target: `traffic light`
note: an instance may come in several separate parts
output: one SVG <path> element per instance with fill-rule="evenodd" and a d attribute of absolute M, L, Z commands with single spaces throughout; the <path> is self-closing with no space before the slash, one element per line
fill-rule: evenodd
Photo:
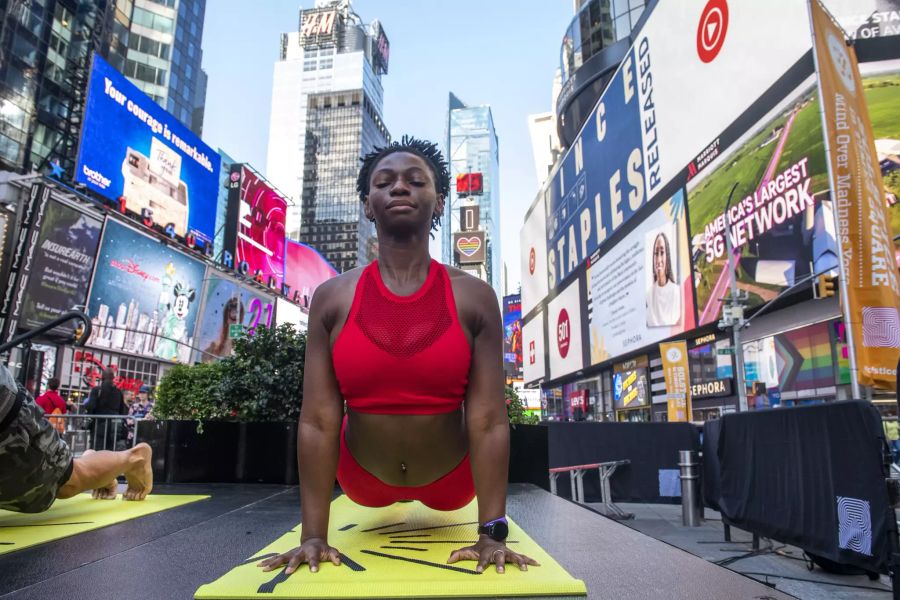
<path fill-rule="evenodd" d="M 816 278 L 816 293 L 815 295 L 816 299 L 824 299 L 835 295 L 835 276 L 821 275 Z"/>

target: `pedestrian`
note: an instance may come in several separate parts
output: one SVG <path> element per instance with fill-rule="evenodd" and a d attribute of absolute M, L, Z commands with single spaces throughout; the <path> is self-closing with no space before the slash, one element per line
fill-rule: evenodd
<path fill-rule="evenodd" d="M 883 417 L 883 426 L 886 439 L 891 451 L 893 462 L 896 464 L 900 463 L 900 425 L 895 411 L 891 411 Z"/>
<path fill-rule="evenodd" d="M 125 403 L 123 393 L 114 383 L 115 374 L 112 369 L 105 369 L 101 378 L 101 385 L 92 388 L 85 404 L 85 412 L 89 415 L 125 415 L 129 412 Z M 115 450 L 115 442 L 118 435 L 118 420 L 110 418 L 94 419 L 93 429 L 94 433 L 94 447 L 98 449 Z"/>
<path fill-rule="evenodd" d="M 502 362 L 502 321 L 495 293 L 488 284 L 458 269 L 444 266 L 429 256 L 429 236 L 439 225 L 450 183 L 448 166 L 435 144 L 404 136 L 403 140 L 375 150 L 364 158 L 356 185 L 365 215 L 374 225 L 378 240 L 378 258 L 366 267 L 346 272 L 317 287 L 311 304 L 302 408 L 299 421 L 298 444 L 303 531 L 299 547 L 259 563 L 268 571 L 286 565 L 289 575 L 305 562 L 316 573 L 320 561 L 341 562 L 339 551 L 328 544 L 329 517 L 335 477 L 349 499 L 362 506 L 379 507 L 416 499 L 435 511 L 458 510 L 477 498 L 479 526 L 470 528 L 472 544 L 452 552 L 446 562 L 475 561 L 477 573 L 492 565 L 502 574 L 507 562 L 524 570 L 538 563 L 505 544 L 509 526 L 505 517 L 509 456 L 509 422 L 505 404 Z"/>
<path fill-rule="evenodd" d="M 50 424 L 32 397 L 23 386 L 18 386 L 8 369 L 0 364 L 0 509 L 26 513 L 36 513 L 46 511 L 56 499 L 70 498 L 85 491 L 92 490 L 95 499 L 114 499 L 117 492 L 117 476 L 124 475 L 129 485 L 122 497 L 127 500 L 143 500 L 152 489 L 152 449 L 146 444 L 139 444 L 126 452 L 88 451 L 75 459 L 70 449 Z"/>
<path fill-rule="evenodd" d="M 48 380 L 48 390 L 35 399 L 36 404 L 41 407 L 46 415 L 51 415 L 66 414 L 68 409 L 67 404 L 58 391 L 60 384 L 59 379 L 54 377 Z M 56 417 L 48 419 L 54 428 L 60 433 L 65 432 L 65 420 Z"/>

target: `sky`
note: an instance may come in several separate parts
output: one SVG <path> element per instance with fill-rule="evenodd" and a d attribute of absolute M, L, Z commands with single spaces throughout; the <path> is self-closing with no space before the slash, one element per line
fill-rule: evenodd
<path fill-rule="evenodd" d="M 385 122 L 394 140 L 407 133 L 444 144 L 449 91 L 469 105 L 490 105 L 499 141 L 502 260 L 507 264 L 510 293 L 515 292 L 520 280 L 519 234 L 526 211 L 536 196 L 538 187 L 527 124 L 527 115 L 550 111 L 553 75 L 559 64 L 559 50 L 565 30 L 574 16 L 572 0 L 453 0 L 355 0 L 352 5 L 364 22 L 380 19 L 391 45 L 389 73 L 383 77 Z M 207 3 L 203 40 L 203 66 L 208 75 L 203 141 L 266 173 L 266 156 L 273 70 L 282 33 L 298 29 L 298 9 L 314 7 L 314 0 L 264 0 L 254 3 L 250 14 L 246 0 L 215 0 Z"/>

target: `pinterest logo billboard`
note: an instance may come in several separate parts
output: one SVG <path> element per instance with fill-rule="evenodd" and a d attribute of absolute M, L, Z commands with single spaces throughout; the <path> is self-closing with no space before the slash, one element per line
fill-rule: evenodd
<path fill-rule="evenodd" d="M 555 378 L 575 372 L 584 367 L 583 344 L 581 332 L 583 328 L 582 317 L 582 302 L 579 279 L 570 284 L 548 303 L 547 336 L 550 378 Z"/>
<path fill-rule="evenodd" d="M 567 310 L 564 307 L 559 314 L 557 326 L 557 342 L 560 355 L 562 358 L 566 358 L 568 354 L 570 346 L 571 324 Z"/>

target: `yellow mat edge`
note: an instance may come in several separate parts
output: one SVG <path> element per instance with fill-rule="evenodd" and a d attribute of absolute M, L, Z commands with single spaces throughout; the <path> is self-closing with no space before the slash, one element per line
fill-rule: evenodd
<path fill-rule="evenodd" d="M 202 495 L 158 494 L 149 497 L 180 498 L 188 498 L 188 500 L 172 506 L 155 506 L 150 510 L 141 514 L 118 521 L 107 523 L 102 523 L 49 539 L 41 540 L 7 549 L 0 545 L 0 557 L 19 551 L 54 542 L 88 532 L 123 523 L 168 510 L 188 505 L 199 501 L 211 499 L 211 495 Z M 140 501 L 126 501 L 119 496 L 114 500 L 95 500 L 99 503 L 127 502 L 133 505 Z M 46 515 L 52 511 L 52 507 L 43 513 L 12 513 L 23 515 Z M 75 497 L 90 496 L 87 494 L 81 494 Z"/>

